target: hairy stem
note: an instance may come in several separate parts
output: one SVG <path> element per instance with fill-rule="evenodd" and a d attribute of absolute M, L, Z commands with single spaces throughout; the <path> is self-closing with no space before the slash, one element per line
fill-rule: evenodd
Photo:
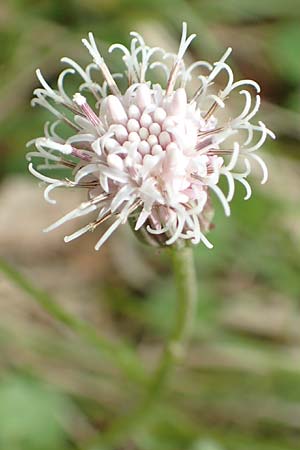
<path fill-rule="evenodd" d="M 192 249 L 187 247 L 182 249 L 172 249 L 171 253 L 177 296 L 176 315 L 172 332 L 162 354 L 160 361 L 149 383 L 148 389 L 144 398 L 133 413 L 114 423 L 110 429 L 102 436 L 101 443 L 108 445 L 116 444 L 123 438 L 127 437 L 135 429 L 144 423 L 147 418 L 153 414 L 153 410 L 160 400 L 161 395 L 177 362 L 181 359 L 184 353 L 184 346 L 193 317 L 196 300 L 196 282 L 193 258 Z"/>
<path fill-rule="evenodd" d="M 184 353 L 184 345 L 190 328 L 192 323 L 193 315 L 196 302 L 196 281 L 193 258 L 192 249 L 189 247 L 185 248 L 172 250 L 172 261 L 177 295 L 176 316 L 173 330 L 163 352 L 159 365 L 150 384 L 149 395 L 149 401 L 155 402 L 160 394 L 164 386 L 173 367 L 177 361 L 181 359 Z"/>

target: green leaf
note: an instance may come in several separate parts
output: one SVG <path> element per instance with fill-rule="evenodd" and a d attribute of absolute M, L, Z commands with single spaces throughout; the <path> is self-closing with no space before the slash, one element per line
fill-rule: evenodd
<path fill-rule="evenodd" d="M 65 446 L 66 437 L 63 429 L 63 425 L 70 420 L 71 405 L 67 399 L 36 381 L 23 378 L 18 376 L 14 376 L 4 380 L 0 385 L 0 448 L 6 449 L 11 448 L 17 448 L 29 450 L 54 450 Z"/>
<path fill-rule="evenodd" d="M 299 22 L 294 22 L 277 28 L 274 38 L 271 42 L 270 49 L 270 53 L 274 64 L 283 79 L 298 86 L 300 77 L 300 56 L 299 58 L 300 48 L 299 44 L 300 40 L 300 31 Z"/>

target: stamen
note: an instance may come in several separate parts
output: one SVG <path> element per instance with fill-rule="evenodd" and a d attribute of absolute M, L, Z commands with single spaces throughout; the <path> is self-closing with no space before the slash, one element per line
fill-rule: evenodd
<path fill-rule="evenodd" d="M 78 105 L 85 116 L 96 128 L 100 127 L 102 132 L 106 132 L 105 131 L 103 124 L 99 118 L 92 109 L 87 102 L 85 97 L 79 93 L 76 93 L 73 97 L 73 101 Z"/>
<path fill-rule="evenodd" d="M 68 167 L 72 169 L 73 169 L 78 165 L 76 164 L 75 163 L 68 160 L 62 159 L 60 159 L 60 163 L 66 167 Z"/>
<path fill-rule="evenodd" d="M 173 92 L 174 88 L 177 78 L 180 66 L 182 62 L 183 57 L 188 47 L 192 41 L 196 36 L 196 34 L 192 34 L 187 39 L 187 26 L 186 22 L 183 22 L 182 29 L 182 35 L 178 53 L 174 64 L 169 77 L 167 84 L 166 92 L 166 96 L 170 95 Z"/>
<path fill-rule="evenodd" d="M 76 157 L 82 160 L 89 162 L 92 160 L 92 156 L 89 152 L 78 149 L 74 147 L 72 147 L 72 156 Z"/>
<path fill-rule="evenodd" d="M 206 113 L 203 118 L 206 121 L 212 116 L 217 108 L 218 108 L 219 104 L 215 101 Z"/>
<path fill-rule="evenodd" d="M 97 47 L 93 34 L 90 32 L 88 33 L 89 41 L 86 39 L 82 39 L 83 44 L 86 46 L 89 52 L 93 58 L 95 62 L 99 67 L 104 77 L 107 82 L 110 89 L 113 94 L 117 96 L 121 96 L 121 93 L 110 72 L 103 58 L 100 54 Z"/>
<path fill-rule="evenodd" d="M 198 133 L 198 137 L 208 137 L 212 135 L 217 134 L 222 131 L 224 131 L 224 127 L 220 127 L 212 130 L 204 131 L 199 131 Z"/>

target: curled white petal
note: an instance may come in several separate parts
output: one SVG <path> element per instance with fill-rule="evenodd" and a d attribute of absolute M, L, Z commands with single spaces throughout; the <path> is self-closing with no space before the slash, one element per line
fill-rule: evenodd
<path fill-rule="evenodd" d="M 99 240 L 95 246 L 95 250 L 97 250 L 98 251 L 101 247 L 111 235 L 120 225 L 122 221 L 121 217 L 120 219 L 119 217 L 108 229 Z"/>

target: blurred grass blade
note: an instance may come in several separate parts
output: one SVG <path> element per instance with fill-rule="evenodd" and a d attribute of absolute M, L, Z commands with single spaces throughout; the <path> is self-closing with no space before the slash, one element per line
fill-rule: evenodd
<path fill-rule="evenodd" d="M 102 336 L 88 323 L 75 317 L 64 309 L 46 292 L 32 284 L 26 277 L 0 257 L 0 271 L 24 292 L 27 294 L 45 310 L 54 319 L 63 324 L 92 345 L 98 349 L 127 375 L 131 379 L 135 381 L 142 382 L 146 382 L 146 375 L 143 366 L 130 348 L 123 344 L 111 342 Z"/>

